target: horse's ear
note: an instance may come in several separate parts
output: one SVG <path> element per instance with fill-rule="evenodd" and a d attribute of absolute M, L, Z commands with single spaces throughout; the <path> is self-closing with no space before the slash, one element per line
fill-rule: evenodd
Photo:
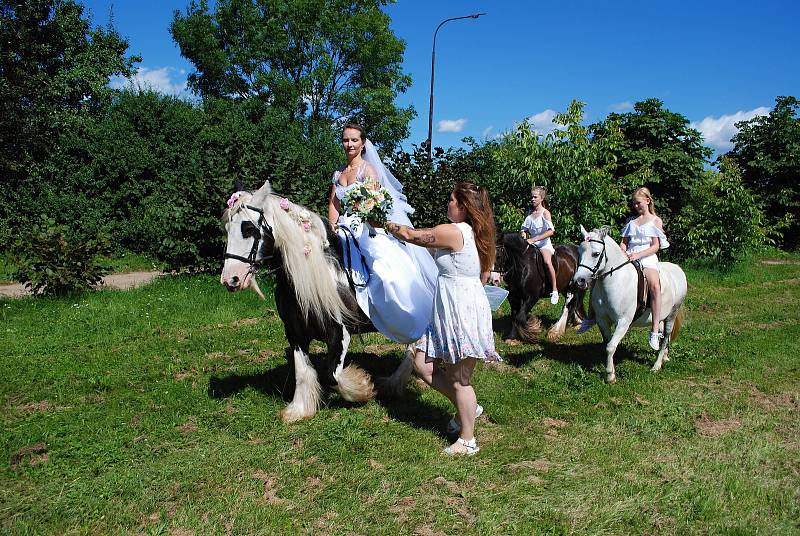
<path fill-rule="evenodd" d="M 588 240 L 589 238 L 589 232 L 582 226 L 584 225 L 580 225 L 580 229 L 581 239 L 584 240 Z"/>
<path fill-rule="evenodd" d="M 273 193 L 269 180 L 266 180 L 262 186 L 254 193 L 253 198 L 263 198 L 268 195 Z"/>

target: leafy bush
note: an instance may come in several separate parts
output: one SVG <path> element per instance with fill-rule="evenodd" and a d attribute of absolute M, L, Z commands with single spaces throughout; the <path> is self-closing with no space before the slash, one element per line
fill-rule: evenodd
<path fill-rule="evenodd" d="M 34 225 L 31 229 L 20 236 L 13 247 L 14 261 L 17 267 L 15 277 L 19 281 L 35 294 L 54 296 L 83 291 L 91 288 L 101 280 L 107 269 L 100 261 L 100 257 L 109 251 L 108 241 L 101 236 L 91 237 L 76 232 L 63 225 L 56 225 L 52 219 L 42 224 Z"/>
<path fill-rule="evenodd" d="M 555 117 L 554 123 L 560 127 L 544 136 L 534 130 L 528 121 L 522 122 L 500 142 L 494 154 L 499 172 L 492 176 L 491 189 L 499 201 L 495 206 L 499 228 L 505 230 L 518 230 L 530 202 L 531 187 L 535 185 L 545 186 L 548 191 L 548 202 L 557 232 L 555 242 L 575 242 L 580 224 L 588 228 L 620 223 L 627 213 L 627 201 L 630 193 L 637 185 L 637 177 L 629 176 L 622 180 L 616 180 L 612 173 L 616 162 L 611 151 L 621 140 L 620 130 L 610 123 L 607 136 L 597 140 L 590 139 L 586 126 L 581 125 L 584 103 L 573 101 L 566 112 Z"/>
<path fill-rule="evenodd" d="M 755 195 L 744 185 L 740 170 L 732 160 L 723 158 L 720 171 L 707 171 L 704 176 L 690 191 L 689 200 L 679 215 L 673 219 L 668 235 L 672 242 L 671 249 L 676 256 L 684 259 L 693 258 L 706 258 L 721 268 L 728 268 L 754 250 L 772 242 L 771 236 L 776 233 L 775 228 L 767 226 L 765 214 Z"/>

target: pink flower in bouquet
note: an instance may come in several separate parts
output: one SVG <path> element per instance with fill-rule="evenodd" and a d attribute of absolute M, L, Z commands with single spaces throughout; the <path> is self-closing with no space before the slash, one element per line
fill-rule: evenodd
<path fill-rule="evenodd" d="M 365 205 L 365 210 L 368 212 L 372 210 L 375 206 L 376 203 L 374 198 L 371 198 L 366 200 Z"/>
<path fill-rule="evenodd" d="M 279 204 L 280 208 L 286 211 L 288 211 L 290 204 L 289 205 L 289 200 L 286 198 L 281 198 Z"/>

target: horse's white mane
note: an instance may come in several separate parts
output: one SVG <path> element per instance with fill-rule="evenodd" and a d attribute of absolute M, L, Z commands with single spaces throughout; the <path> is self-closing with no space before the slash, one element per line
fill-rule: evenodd
<path fill-rule="evenodd" d="M 254 194 L 243 192 L 223 217 L 229 221 L 242 205 L 249 204 L 259 207 L 264 211 L 265 219 L 272 224 L 275 246 L 281 253 L 284 273 L 291 281 L 294 287 L 297 300 L 303 314 L 307 319 L 311 311 L 320 318 L 328 316 L 341 320 L 350 314 L 338 294 L 336 281 L 332 274 L 331 258 L 324 251 L 327 245 L 326 230 L 321 218 L 314 213 L 295 203 L 283 201 L 287 209 L 282 208 L 282 198 L 272 193 L 271 188 L 262 188 Z M 308 232 L 303 229 L 302 218 L 311 224 Z"/>

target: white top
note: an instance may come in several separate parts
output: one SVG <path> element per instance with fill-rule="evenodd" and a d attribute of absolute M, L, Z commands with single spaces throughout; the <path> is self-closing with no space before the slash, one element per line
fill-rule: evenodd
<path fill-rule="evenodd" d="M 628 253 L 636 253 L 649 248 L 653 237 L 659 238 L 659 249 L 665 249 L 669 247 L 669 243 L 664 233 L 655 224 L 655 219 L 652 219 L 641 225 L 636 224 L 635 219 L 630 219 L 625 226 L 622 232 L 622 236 L 628 238 L 627 249 Z"/>
<path fill-rule="evenodd" d="M 531 237 L 537 236 L 548 230 L 555 230 L 552 222 L 544 218 L 543 212 L 535 217 L 533 213 L 526 217 L 522 225 L 521 230 L 526 230 L 530 233 Z M 552 245 L 551 244 L 550 236 L 546 238 L 538 241 L 534 244 L 541 249 Z"/>

